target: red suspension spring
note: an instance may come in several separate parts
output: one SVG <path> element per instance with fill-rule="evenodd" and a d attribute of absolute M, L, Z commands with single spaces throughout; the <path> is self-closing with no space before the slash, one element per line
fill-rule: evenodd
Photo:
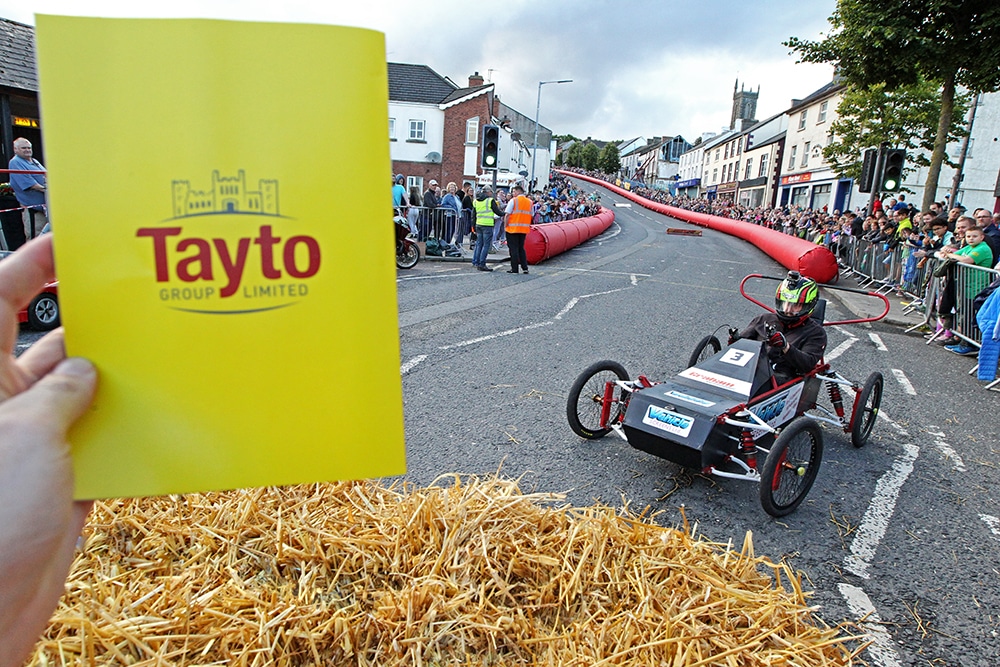
<path fill-rule="evenodd" d="M 756 446 L 752 434 L 749 430 L 744 429 L 741 433 L 741 450 L 747 464 L 751 469 L 756 469 Z"/>
<path fill-rule="evenodd" d="M 838 384 L 834 382 L 826 382 L 830 399 L 835 411 L 839 418 L 843 419 L 845 415 L 844 407 L 841 392 Z"/>

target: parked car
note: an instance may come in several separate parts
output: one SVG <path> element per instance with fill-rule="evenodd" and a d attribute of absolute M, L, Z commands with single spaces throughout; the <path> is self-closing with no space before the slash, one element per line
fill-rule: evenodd
<path fill-rule="evenodd" d="M 60 325 L 60 314 L 58 300 L 58 280 L 45 284 L 42 290 L 30 303 L 27 307 L 18 313 L 18 323 L 26 323 L 32 328 L 37 330 L 46 331 L 56 328 Z M 6 251 L 0 251 L 0 260 L 13 253 Z"/>

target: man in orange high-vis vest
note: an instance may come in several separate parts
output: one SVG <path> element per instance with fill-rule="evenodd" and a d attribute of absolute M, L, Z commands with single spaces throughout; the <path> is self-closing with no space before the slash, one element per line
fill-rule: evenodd
<path fill-rule="evenodd" d="M 515 185 L 511 188 L 512 196 L 505 210 L 505 228 L 510 256 L 511 268 L 508 273 L 518 274 L 518 266 L 522 268 L 524 274 L 528 274 L 528 267 L 524 247 L 525 239 L 529 231 L 532 220 L 532 201 L 524 195 L 523 186 Z"/>

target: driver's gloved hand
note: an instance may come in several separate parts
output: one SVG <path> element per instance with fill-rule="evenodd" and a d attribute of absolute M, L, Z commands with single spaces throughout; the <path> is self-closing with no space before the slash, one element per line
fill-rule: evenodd
<path fill-rule="evenodd" d="M 767 338 L 767 343 L 772 347 L 784 350 L 787 344 L 787 340 L 783 333 L 775 331 L 777 332 L 772 333 L 768 339 Z"/>
<path fill-rule="evenodd" d="M 739 329 L 731 326 L 728 330 L 728 340 L 727 344 L 731 345 L 741 338 L 739 334 L 740 334 Z"/>

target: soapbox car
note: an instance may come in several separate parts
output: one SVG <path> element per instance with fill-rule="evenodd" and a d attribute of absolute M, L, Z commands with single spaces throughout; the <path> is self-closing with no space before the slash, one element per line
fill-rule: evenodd
<path fill-rule="evenodd" d="M 631 380 L 622 364 L 612 361 L 597 362 L 583 371 L 570 388 L 566 413 L 572 431 L 586 439 L 596 439 L 614 431 L 633 447 L 702 473 L 759 483 L 762 508 L 772 516 L 783 516 L 795 510 L 810 490 L 821 464 L 823 440 L 819 422 L 827 423 L 849 434 L 854 447 L 862 447 L 868 440 L 875 424 L 883 393 L 883 375 L 873 371 L 863 384 L 851 382 L 822 360 L 806 374 L 779 385 L 768 360 L 766 342 L 740 338 L 724 349 L 718 337 L 710 334 L 697 345 L 687 368 L 665 382 L 652 382 L 643 374 Z M 854 292 L 884 301 L 884 312 L 875 317 L 824 323 L 826 301 L 820 298 L 812 316 L 825 326 L 870 322 L 884 318 L 889 311 L 889 301 L 879 293 L 821 284 L 822 289 Z M 745 277 L 739 287 L 742 296 L 769 311 L 775 310 L 745 292 L 747 280 L 780 281 L 784 279 L 754 274 Z M 854 395 L 848 418 L 842 388 L 849 388 Z M 824 384 L 831 408 L 816 403 Z"/>

